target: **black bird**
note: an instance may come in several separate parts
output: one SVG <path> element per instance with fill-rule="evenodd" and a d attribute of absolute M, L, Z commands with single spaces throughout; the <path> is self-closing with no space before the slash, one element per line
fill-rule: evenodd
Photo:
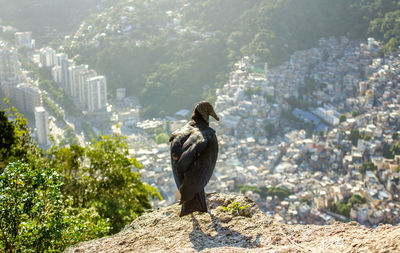
<path fill-rule="evenodd" d="M 192 114 L 191 120 L 183 127 L 173 132 L 170 138 L 171 163 L 175 181 L 181 195 L 180 203 L 182 206 L 180 216 L 186 215 L 196 211 L 207 212 L 207 206 L 205 196 L 204 188 L 210 179 L 212 175 L 216 162 L 218 153 L 218 143 L 217 138 L 213 129 L 209 127 L 209 116 L 214 117 L 218 122 L 219 120 L 212 106 L 209 102 L 203 101 L 197 104 Z"/>

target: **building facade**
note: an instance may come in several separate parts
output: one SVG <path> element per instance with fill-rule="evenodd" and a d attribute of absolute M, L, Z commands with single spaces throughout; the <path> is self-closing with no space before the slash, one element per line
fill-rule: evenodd
<path fill-rule="evenodd" d="M 41 95 L 39 89 L 31 84 L 27 83 L 21 83 L 16 86 L 14 100 L 17 107 L 20 110 L 27 113 L 34 113 L 35 107 L 39 107 L 42 105 L 41 100 Z"/>
<path fill-rule="evenodd" d="M 89 78 L 87 82 L 88 94 L 88 111 L 91 112 L 105 111 L 106 110 L 107 100 L 107 93 L 106 78 L 103 76 L 97 76 L 95 77 Z"/>
<path fill-rule="evenodd" d="M 19 67 L 17 51 L 16 52 L 15 48 L 10 47 L 9 48 L 5 42 L 0 41 L 0 91 L 1 95 L 8 98 L 12 98 L 12 92 L 18 82 L 19 78 Z"/>
<path fill-rule="evenodd" d="M 15 45 L 18 49 L 24 47 L 26 47 L 30 49 L 34 49 L 35 47 L 35 40 L 32 39 L 32 32 L 16 32 L 15 35 Z"/>
<path fill-rule="evenodd" d="M 35 112 L 34 114 L 35 120 L 36 134 L 37 140 L 40 145 L 44 145 L 46 146 L 50 144 L 49 137 L 49 119 L 48 114 L 44 108 L 42 107 L 35 107 Z"/>

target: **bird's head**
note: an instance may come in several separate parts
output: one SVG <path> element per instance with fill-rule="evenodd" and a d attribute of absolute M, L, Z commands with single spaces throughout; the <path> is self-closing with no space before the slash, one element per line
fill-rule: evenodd
<path fill-rule="evenodd" d="M 195 115 L 196 110 L 204 120 L 208 123 L 209 121 L 209 116 L 211 116 L 217 120 L 218 121 L 219 121 L 219 117 L 216 114 L 213 107 L 209 102 L 205 101 L 200 101 L 196 106 L 193 112 L 193 115 Z"/>

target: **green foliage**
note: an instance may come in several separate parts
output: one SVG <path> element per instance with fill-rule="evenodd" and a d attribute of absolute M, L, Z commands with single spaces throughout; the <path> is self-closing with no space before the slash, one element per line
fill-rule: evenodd
<path fill-rule="evenodd" d="M 266 187 L 260 188 L 256 186 L 253 186 L 240 184 L 239 187 L 240 192 L 244 192 L 251 191 L 258 194 L 263 198 L 265 198 L 267 196 L 266 193 Z"/>
<path fill-rule="evenodd" d="M 268 137 L 273 137 L 277 134 L 278 130 L 279 129 L 276 129 L 275 125 L 271 123 L 268 123 L 265 128 L 265 130 L 267 134 Z"/>
<path fill-rule="evenodd" d="M 344 216 L 348 218 L 350 218 L 350 214 L 351 208 L 355 206 L 357 204 L 362 204 L 366 203 L 366 199 L 358 194 L 354 194 L 346 201 L 340 201 L 336 203 L 329 207 L 329 210 L 333 212 Z"/>
<path fill-rule="evenodd" d="M 145 209 L 151 208 L 149 200 L 149 195 L 162 199 L 156 189 L 140 181 L 140 174 L 133 169 L 143 167 L 135 158 L 129 156 L 129 149 L 124 137 L 116 135 L 113 136 L 100 136 L 98 140 L 94 140 L 89 147 L 81 147 L 77 145 L 72 145 L 69 147 L 52 147 L 49 152 L 52 166 L 58 170 L 64 177 L 63 193 L 68 196 L 72 196 L 74 204 L 77 208 L 82 208 L 95 207 L 102 218 L 109 218 L 112 227 L 110 232 L 114 233 L 117 232 L 127 223 L 143 213 Z"/>
<path fill-rule="evenodd" d="M 348 1 L 309 0 L 301 1 L 286 0 L 280 1 L 262 0 L 258 1 L 220 0 L 193 1 L 182 9 L 182 2 L 170 0 L 154 2 L 150 7 L 139 1 L 129 4 L 135 6 L 135 12 L 128 14 L 123 10 L 129 3 L 121 3 L 106 14 L 113 19 L 119 19 L 122 12 L 127 18 L 126 24 L 132 25 L 132 30 L 126 34 L 108 31 L 107 36 L 101 39 L 97 48 L 78 43 L 66 49 L 69 55 L 79 55 L 78 62 L 84 61 L 99 72 L 105 74 L 110 84 L 109 89 L 113 91 L 118 87 L 125 87 L 130 94 L 140 94 L 140 100 L 143 107 L 143 115 L 147 118 L 171 114 L 182 108 L 191 106 L 203 96 L 209 97 L 210 93 L 203 93 L 202 86 L 207 85 L 213 89 L 227 81 L 227 77 L 220 78 L 229 70 L 233 63 L 245 55 L 256 56 L 256 66 L 261 66 L 266 62 L 271 66 L 277 65 L 288 59 L 290 54 L 295 51 L 312 47 L 318 39 L 322 37 L 346 35 L 347 33 L 356 38 L 366 38 L 370 21 L 376 18 L 376 0 L 366 2 L 362 0 Z M 85 40 L 89 40 L 98 33 L 102 33 L 109 19 L 101 17 L 90 17 L 86 22 L 93 26 L 93 31 L 86 33 Z M 172 20 L 164 13 L 169 10 L 181 10 L 180 22 L 185 31 L 164 26 Z M 392 10 L 385 8 L 381 11 L 382 15 Z M 136 45 L 137 40 L 143 41 L 140 45 Z"/>
<path fill-rule="evenodd" d="M 333 212 L 344 216 L 348 218 L 350 218 L 351 205 L 349 204 L 347 204 L 341 201 L 338 202 L 333 204 L 329 209 Z"/>
<path fill-rule="evenodd" d="M 351 205 L 351 207 L 355 207 L 353 206 L 357 204 L 362 204 L 366 203 L 366 201 L 365 197 L 362 197 L 358 194 L 354 194 L 348 199 L 347 203 Z"/>
<path fill-rule="evenodd" d="M 114 9 L 108 9 L 105 15 L 86 15 L 96 0 L 79 1 L 75 0 L 68 1 L 54 0 L 49 4 L 47 0 L 38 0 L 29 8 L 21 8 L 24 4 L 22 0 L 10 1 L 0 0 L 1 9 L 0 13 L 3 20 L 26 30 L 33 30 L 36 38 L 40 35 L 39 40 L 47 40 L 52 37 L 60 37 L 54 26 L 59 30 L 71 29 L 78 21 L 80 17 L 87 17 L 86 24 L 94 28 L 90 31 L 84 29 L 84 38 L 66 49 L 71 56 L 78 55 L 77 60 L 80 64 L 84 60 L 90 67 L 107 76 L 110 92 L 119 87 L 126 87 L 129 94 L 139 94 L 144 116 L 149 118 L 173 113 L 182 108 L 189 107 L 205 96 L 209 97 L 209 93 L 204 94 L 202 87 L 207 84 L 212 89 L 225 82 L 227 78 L 219 78 L 229 70 L 233 63 L 245 55 L 256 56 L 258 66 L 268 61 L 269 66 L 277 65 L 288 59 L 292 52 L 312 47 L 320 37 L 348 35 L 352 38 L 365 38 L 372 36 L 384 41 L 388 52 L 395 50 L 400 43 L 399 20 L 400 13 L 398 0 L 355 0 L 351 1 L 305 0 L 301 1 L 289 0 L 276 1 L 268 0 L 249 1 L 235 0 L 216 0 L 192 1 L 183 8 L 182 2 L 173 0 L 155 1 L 148 5 L 143 1 L 107 1 L 99 5 L 113 5 Z M 119 24 L 121 15 L 127 17 L 124 25 L 131 25 L 131 31 L 125 34 L 118 29 L 114 31 L 106 31 L 106 37 L 100 38 L 97 47 L 86 45 L 96 34 L 103 33 L 107 24 Z M 165 13 L 169 10 L 179 10 L 181 30 L 166 25 L 172 20 Z M 125 8 L 129 5 L 135 7 L 135 12 L 127 13 Z M 33 19 L 33 13 L 45 17 L 43 20 Z M 79 5 L 80 13 L 70 14 Z M 329 54 L 325 51 L 322 58 L 327 61 Z M 69 22 L 67 26 L 61 21 L 67 18 Z M 25 19 L 17 19 L 22 15 Z"/>
<path fill-rule="evenodd" d="M 266 97 L 268 103 L 274 103 L 275 101 L 274 97 L 272 96 L 274 95 L 268 94 L 264 97 Z"/>
<path fill-rule="evenodd" d="M 43 105 L 46 110 L 52 115 L 56 118 L 57 121 L 64 121 L 64 115 L 60 108 L 55 104 L 46 96 L 42 96 Z"/>
<path fill-rule="evenodd" d="M 164 133 L 164 131 L 163 127 L 159 126 L 160 127 L 150 128 L 144 129 L 144 130 L 147 134 L 154 135 L 158 135 Z"/>
<path fill-rule="evenodd" d="M 345 122 L 347 119 L 346 115 L 342 114 L 341 114 L 339 118 L 340 122 L 341 124 L 341 122 Z"/>
<path fill-rule="evenodd" d="M 0 112 L 2 116 L 0 118 L 0 125 L 4 126 L 6 131 L 2 132 L 4 134 L 1 141 L 7 146 L 6 150 L 1 149 L 0 170 L 1 173 L 8 163 L 13 162 L 20 160 L 24 162 L 30 162 L 31 165 L 35 167 L 41 163 L 42 151 L 38 148 L 36 144 L 32 139 L 30 135 L 30 130 L 27 124 L 27 120 L 13 107 L 2 110 L 2 107 L 6 107 L 4 105 L 0 105 Z M 9 121 L 9 117 L 13 119 L 13 121 Z M 11 123 L 13 127 L 9 127 Z"/>
<path fill-rule="evenodd" d="M 299 98 L 298 98 L 291 96 L 287 101 L 291 107 L 291 108 L 295 108 L 306 109 L 310 106 L 309 102 L 303 99 Z"/>
<path fill-rule="evenodd" d="M 294 193 L 285 187 L 268 187 L 267 190 L 267 195 L 270 196 L 276 196 L 280 199 L 282 200 L 293 194 Z"/>
<path fill-rule="evenodd" d="M 308 197 L 303 197 L 305 198 L 300 198 L 299 201 L 301 203 L 306 203 L 307 205 L 311 205 L 311 202 Z"/>
<path fill-rule="evenodd" d="M 0 227 L 2 234 L 0 247 L 10 252 L 16 251 L 31 252 L 40 252 L 53 249 L 53 242 L 59 240 L 62 236 L 61 231 L 63 227 L 62 213 L 63 207 L 62 195 L 60 189 L 61 183 L 61 179 L 59 174 L 49 169 L 43 168 L 34 169 L 23 163 L 18 163 L 8 165 L 0 176 L 0 189 L 1 193 L 0 210 Z"/>
<path fill-rule="evenodd" d="M 399 141 L 395 143 L 391 146 L 390 150 L 393 155 L 400 155 L 400 141 Z"/>
<path fill-rule="evenodd" d="M 67 200 L 66 205 L 63 211 L 63 222 L 64 228 L 62 231 L 62 235 L 61 240 L 57 242 L 56 246 L 53 248 L 60 249 L 64 249 L 72 245 L 74 245 L 80 242 L 90 240 L 108 235 L 110 231 L 110 223 L 108 219 L 102 218 L 94 207 L 86 208 L 78 208 L 72 207 L 71 201 Z"/>
<path fill-rule="evenodd" d="M 235 201 L 236 202 L 230 201 L 231 202 L 227 207 L 223 206 L 222 207 L 224 211 L 232 213 L 234 215 L 240 215 L 240 211 L 245 209 L 250 206 L 243 205 L 239 202 Z"/>
<path fill-rule="evenodd" d="M 370 141 L 372 137 L 370 134 L 363 134 L 362 137 L 362 139 L 366 141 Z"/>
<path fill-rule="evenodd" d="M 285 187 L 277 187 L 273 186 L 269 187 L 262 187 L 252 186 L 240 184 L 239 187 L 239 191 L 242 192 L 251 191 L 260 195 L 261 198 L 265 198 L 268 196 L 276 196 L 280 199 L 283 200 L 287 197 L 293 194 L 294 193 Z"/>
<path fill-rule="evenodd" d="M 256 86 L 254 87 L 249 87 L 244 90 L 246 91 L 244 91 L 247 96 L 250 96 L 256 94 L 260 95 L 262 90 L 260 86 Z"/>
<path fill-rule="evenodd" d="M 392 11 L 386 12 L 383 16 L 383 14 L 379 17 L 373 20 L 369 28 L 369 32 L 378 38 L 383 38 L 386 42 L 385 49 L 390 52 L 394 52 L 400 44 L 400 15 L 399 4 L 396 5 L 392 2 Z M 391 2 L 390 0 L 385 2 Z"/>
<path fill-rule="evenodd" d="M 353 146 L 356 146 L 358 142 L 358 140 L 361 136 L 359 130 L 355 129 L 351 129 L 350 132 L 351 133 L 347 136 L 345 137 L 349 140 L 351 140 Z"/>
<path fill-rule="evenodd" d="M 0 170 L 0 233 L 0 251 L 32 252 L 55 251 L 60 251 L 83 240 L 89 240 L 112 233 L 118 232 L 125 224 L 142 213 L 145 208 L 151 208 L 148 196 L 161 198 L 156 189 L 140 181 L 140 175 L 136 169 L 141 168 L 140 162 L 129 156 L 129 150 L 124 138 L 119 136 L 103 136 L 86 148 L 75 144 L 67 146 L 51 146 L 46 157 L 31 138 L 26 120 L 15 110 L 9 108 L 8 113 L 14 121 L 9 121 L 4 111 L 0 111 L 0 124 L 8 129 L 9 139 L 2 139 L 9 147 L 6 152 L 2 152 L 2 158 Z"/>
<path fill-rule="evenodd" d="M 95 135 L 91 127 L 87 121 L 82 121 L 81 125 L 84 133 L 87 137 L 87 138 L 91 140 L 95 138 Z"/>
<path fill-rule="evenodd" d="M 366 171 L 373 171 L 377 170 L 377 166 L 371 162 L 363 162 L 359 169 L 362 174 L 365 174 Z"/>
<path fill-rule="evenodd" d="M 81 20 L 89 15 L 91 11 L 97 11 L 96 6 L 100 1 L 94 0 L 84 0 L 86 1 L 74 0 L 67 1 L 59 0 L 42 0 L 34 1 L 16 0 L 12 1 L 4 0 L 0 0 L 0 15 L 3 22 L 0 21 L 0 25 L 11 25 L 18 28 L 23 31 L 33 31 L 37 44 L 43 45 L 55 39 L 60 39 L 62 43 L 62 37 L 76 27 Z M 75 11 L 79 8 L 79 12 Z"/>
<path fill-rule="evenodd" d="M 384 142 L 383 147 L 383 157 L 387 159 L 393 159 L 394 157 L 394 156 L 391 150 L 391 145 L 386 142 Z"/>
<path fill-rule="evenodd" d="M 169 135 L 166 133 L 162 133 L 158 134 L 155 138 L 155 142 L 158 144 L 167 143 L 169 143 Z"/>
<path fill-rule="evenodd" d="M 386 142 L 384 143 L 383 148 L 383 156 L 388 159 L 393 159 L 395 155 L 400 155 L 400 141 L 396 141 L 391 145 Z M 394 136 L 395 137 L 394 140 L 395 140 L 398 138 L 395 134 Z"/>
<path fill-rule="evenodd" d="M 109 230 L 109 224 L 107 220 L 101 218 L 93 208 L 87 209 L 80 209 L 74 208 L 67 204 L 71 201 L 64 201 L 64 197 L 61 192 L 62 178 L 58 173 L 45 167 L 35 169 L 24 163 L 18 162 L 9 164 L 0 176 L 0 189 L 1 193 L 0 210 L 0 228 L 2 236 L 0 238 L 0 250 L 11 252 L 42 252 L 53 251 L 58 252 L 81 241 L 93 239 L 108 234 Z"/>
<path fill-rule="evenodd" d="M 78 110 L 74 105 L 73 101 L 67 96 L 66 96 L 64 91 L 53 81 L 51 76 L 50 69 L 45 67 L 41 67 L 37 72 L 37 77 L 39 80 L 39 87 L 45 90 L 49 93 L 51 98 L 61 105 L 73 116 L 78 116 L 81 114 Z M 49 106 L 50 101 L 46 101 L 46 102 L 50 108 L 51 112 L 55 110 L 55 116 L 60 116 L 61 112 L 55 104 Z"/>
<path fill-rule="evenodd" d="M 9 123 L 8 118 L 4 111 L 0 111 L 0 129 L 2 129 L 0 132 L 0 161 L 4 161 L 5 160 L 10 156 L 11 148 L 15 141 L 14 129 L 14 125 L 10 122 Z"/>
<path fill-rule="evenodd" d="M 351 113 L 353 117 L 356 117 L 360 115 L 360 111 L 358 110 L 353 110 Z"/>
<path fill-rule="evenodd" d="M 79 142 L 79 141 L 76 135 L 74 130 L 70 125 L 66 125 L 63 129 L 64 133 L 64 136 L 62 142 L 64 144 L 78 144 Z"/>

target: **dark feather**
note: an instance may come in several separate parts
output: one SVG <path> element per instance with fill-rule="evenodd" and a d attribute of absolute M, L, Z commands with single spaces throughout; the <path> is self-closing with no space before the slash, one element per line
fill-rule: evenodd
<path fill-rule="evenodd" d="M 195 211 L 206 212 L 207 208 L 205 200 L 204 188 L 211 178 L 216 163 L 218 152 L 218 142 L 214 130 L 209 127 L 207 122 L 198 115 L 194 114 L 191 121 L 182 128 L 174 132 L 170 138 L 171 144 L 171 161 L 174 178 L 177 186 L 181 194 L 181 202 L 184 206 L 182 207 L 181 216 Z"/>

